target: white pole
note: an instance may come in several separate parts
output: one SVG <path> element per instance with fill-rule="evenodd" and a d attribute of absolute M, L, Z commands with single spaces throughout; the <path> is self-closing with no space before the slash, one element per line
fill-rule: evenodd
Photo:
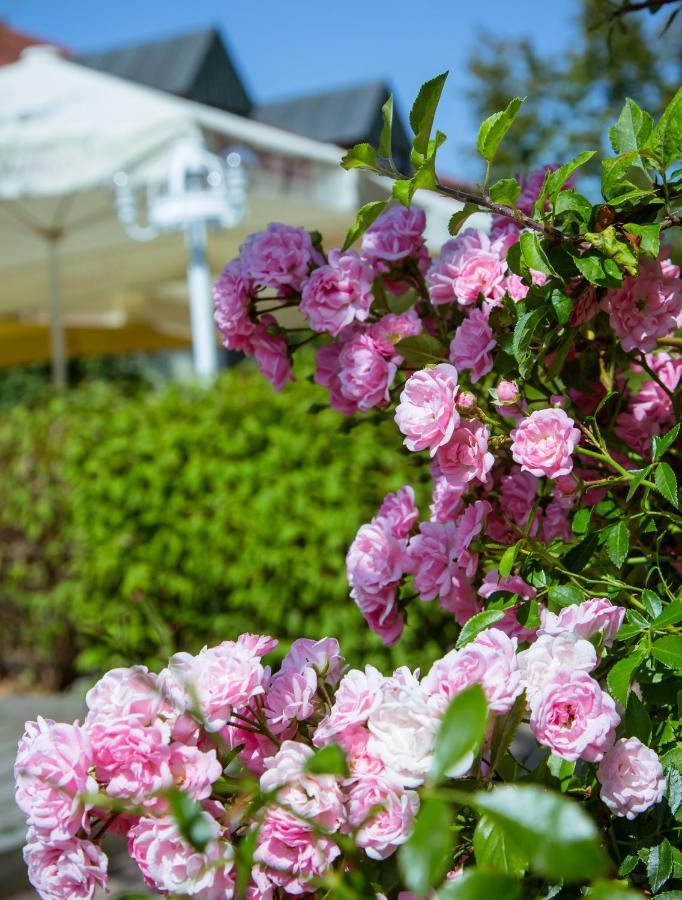
<path fill-rule="evenodd" d="M 213 381 L 217 373 L 218 361 L 215 326 L 213 316 L 211 288 L 211 280 L 206 257 L 207 235 L 205 222 L 194 222 L 186 228 L 186 239 L 188 251 L 187 277 L 189 296 L 194 370 L 196 375 L 208 382 Z"/>
<path fill-rule="evenodd" d="M 58 258 L 58 236 L 47 237 L 49 278 L 50 308 L 50 351 L 52 382 L 55 387 L 60 390 L 66 386 L 66 352 L 65 337 L 62 316 L 62 302 Z"/>

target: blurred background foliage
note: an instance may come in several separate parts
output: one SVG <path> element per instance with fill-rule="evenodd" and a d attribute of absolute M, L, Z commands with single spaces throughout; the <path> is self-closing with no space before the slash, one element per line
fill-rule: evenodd
<path fill-rule="evenodd" d="M 471 85 L 467 93 L 475 119 L 479 121 L 504 108 L 512 96 L 528 97 L 531 101 L 523 105 L 515 120 L 512 140 L 505 141 L 496 155 L 496 167 L 500 173 L 524 173 L 545 163 L 568 161 L 585 149 L 605 150 L 608 128 L 616 119 L 626 96 L 635 100 L 645 109 L 661 113 L 680 85 L 680 47 L 682 40 L 682 16 L 671 18 L 677 6 L 654 17 L 645 13 L 611 19 L 612 6 L 602 0 L 579 0 L 574 25 L 575 37 L 565 53 L 549 55 L 529 38 L 510 38 L 493 31 L 482 33 L 469 59 Z M 598 162 L 592 163 L 592 174 L 599 175 Z"/>
<path fill-rule="evenodd" d="M 349 661 L 363 665 L 370 650 L 375 664 L 398 664 L 419 658 L 422 665 L 439 654 L 428 621 L 439 612 L 425 605 L 416 610 L 400 648 L 386 650 L 367 628 L 347 593 L 344 554 L 359 525 L 373 516 L 385 492 L 410 481 L 416 487 L 426 473 L 399 453 L 400 437 L 390 422 L 378 426 L 366 421 L 355 428 L 331 410 L 313 413 L 325 393 L 303 377 L 279 395 L 247 364 L 240 364 L 207 390 L 178 385 L 150 386 L 123 370 L 124 377 L 105 380 L 89 377 L 62 396 L 48 394 L 38 372 L 25 373 L 24 402 L 10 404 L 19 374 L 1 385 L 4 407 L 0 425 L 0 673 L 20 687 L 65 688 L 79 673 L 94 674 L 112 666 L 143 662 L 157 668 L 177 649 L 195 650 L 246 631 L 267 632 L 282 640 L 282 652 L 294 637 L 337 636 Z"/>

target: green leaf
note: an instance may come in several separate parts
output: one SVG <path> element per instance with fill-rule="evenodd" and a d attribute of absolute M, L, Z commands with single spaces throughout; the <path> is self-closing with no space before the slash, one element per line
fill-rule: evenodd
<path fill-rule="evenodd" d="M 214 837 L 213 822 L 211 818 L 203 809 L 199 803 L 194 800 L 187 794 L 176 789 L 171 789 L 166 795 L 169 802 L 171 815 L 175 821 L 182 836 L 187 842 L 199 852 L 203 852 Z"/>
<path fill-rule="evenodd" d="M 447 358 L 447 350 L 438 339 L 428 334 L 424 333 L 419 335 L 402 339 L 395 344 L 397 353 L 404 358 L 408 366 L 414 365 L 418 369 L 430 364 L 444 362 Z"/>
<path fill-rule="evenodd" d="M 658 490 L 673 506 L 677 507 L 678 503 L 678 491 L 676 477 L 671 467 L 667 463 L 663 462 L 658 465 L 655 475 L 655 484 Z"/>
<path fill-rule="evenodd" d="M 464 646 L 474 639 L 477 635 L 487 628 L 504 618 L 505 613 L 501 610 L 485 610 L 469 618 L 461 630 L 456 643 L 456 647 L 460 648 Z"/>
<path fill-rule="evenodd" d="M 489 117 L 481 124 L 477 138 L 477 149 L 479 153 L 488 163 L 492 161 L 503 138 L 513 122 L 515 117 L 525 98 L 516 97 L 510 101 L 505 110 L 495 113 Z"/>
<path fill-rule="evenodd" d="M 568 323 L 573 307 L 573 299 L 558 289 L 555 289 L 551 292 L 550 299 L 551 304 L 559 324 L 564 325 Z"/>
<path fill-rule="evenodd" d="M 599 540 L 597 535 L 593 533 L 588 533 L 584 539 L 578 544 L 570 549 L 564 556 L 564 565 L 570 572 L 577 573 L 581 572 L 590 561 L 597 548 Z"/>
<path fill-rule="evenodd" d="M 590 900 L 642 900 L 643 896 L 642 894 L 629 888 L 626 883 L 622 882 L 603 880 L 598 880 L 590 889 L 587 896 Z"/>
<path fill-rule="evenodd" d="M 676 440 L 680 430 L 680 423 L 678 421 L 664 436 L 653 436 L 653 461 L 659 461 L 662 457 Z"/>
<path fill-rule="evenodd" d="M 446 71 L 422 85 L 410 113 L 409 121 L 415 137 L 413 143 L 414 151 L 423 158 L 416 161 L 419 166 L 427 154 L 429 141 L 433 123 L 444 85 L 449 73 Z"/>
<path fill-rule="evenodd" d="M 600 286 L 612 288 L 618 287 L 622 281 L 622 273 L 615 262 L 596 253 L 589 251 L 581 256 L 574 256 L 573 261 L 580 274 L 593 284 Z"/>
<path fill-rule="evenodd" d="M 529 268 L 543 273 L 549 275 L 559 277 L 557 272 L 551 265 L 543 248 L 538 232 L 522 232 L 520 239 L 521 255 Z"/>
<path fill-rule="evenodd" d="M 517 880 L 510 875 L 486 871 L 479 871 L 475 870 L 467 870 L 454 880 L 446 882 L 436 894 L 435 900 L 489 900 L 494 897 L 498 900 L 517 900 L 521 895 L 521 886 Z"/>
<path fill-rule="evenodd" d="M 562 792 L 566 791 L 570 785 L 575 769 L 575 763 L 564 759 L 552 753 L 547 762 L 547 767 L 550 772 L 560 783 L 560 788 Z"/>
<path fill-rule="evenodd" d="M 520 365 L 527 353 L 535 331 L 540 323 L 546 315 L 546 309 L 541 307 L 525 313 L 518 320 L 514 329 L 512 347 L 513 354 L 519 364 Z"/>
<path fill-rule="evenodd" d="M 341 165 L 344 169 L 349 170 L 353 168 L 368 168 L 375 171 L 377 167 L 377 155 L 375 149 L 368 143 L 362 143 L 356 145 L 347 151 L 341 161 Z"/>
<path fill-rule="evenodd" d="M 624 733 L 630 736 L 637 737 L 642 743 L 646 744 L 650 741 L 652 726 L 650 716 L 645 706 L 635 692 L 630 692 L 623 722 L 623 727 Z"/>
<path fill-rule="evenodd" d="M 574 585 L 554 585 L 548 589 L 548 595 L 550 602 L 559 606 L 563 607 L 581 603 L 585 599 L 582 591 Z"/>
<path fill-rule="evenodd" d="M 404 206 L 408 208 L 410 207 L 412 198 L 415 191 L 414 183 L 412 179 L 398 179 L 393 182 L 392 189 L 392 196 L 400 202 Z"/>
<path fill-rule="evenodd" d="M 650 115 L 639 107 L 636 102 L 629 98 L 625 102 L 617 121 L 609 130 L 609 137 L 614 153 L 619 154 L 634 152 L 645 146 L 653 128 L 653 121 Z"/>
<path fill-rule="evenodd" d="M 348 768 L 345 754 L 342 748 L 336 744 L 330 744 L 316 751 L 313 756 L 307 760 L 304 767 L 304 771 L 314 774 L 324 774 L 335 775 L 341 777 L 347 777 L 348 773 Z"/>
<path fill-rule="evenodd" d="M 545 182 L 544 189 L 545 196 L 552 206 L 555 199 L 567 181 L 576 170 L 587 162 L 594 156 L 596 151 L 583 151 L 575 159 L 559 167 L 559 168 L 548 174 Z"/>
<path fill-rule="evenodd" d="M 632 498 L 641 484 L 647 477 L 651 469 L 651 466 L 647 466 L 639 470 L 631 470 L 630 474 L 634 476 L 630 484 L 626 498 L 628 503 Z"/>
<path fill-rule="evenodd" d="M 557 216 L 568 212 L 575 212 L 578 218 L 584 223 L 589 222 L 592 212 L 592 205 L 589 200 L 582 195 L 571 189 L 560 192 L 556 198 L 554 209 Z"/>
<path fill-rule="evenodd" d="M 476 861 L 479 866 L 495 870 L 510 875 L 519 877 L 523 875 L 528 866 L 528 860 L 513 842 L 509 841 L 504 829 L 484 815 L 480 818 L 473 835 L 473 844 Z"/>
<path fill-rule="evenodd" d="M 651 650 L 652 656 L 664 665 L 677 671 L 682 671 L 682 635 L 668 635 L 653 642 Z"/>
<path fill-rule="evenodd" d="M 525 692 L 516 699 L 511 710 L 505 715 L 495 715 L 492 737 L 490 743 L 489 763 L 491 772 L 495 772 L 510 746 L 518 728 L 525 714 L 526 706 Z"/>
<path fill-rule="evenodd" d="M 461 228 L 472 214 L 478 211 L 478 206 L 467 202 L 460 211 L 454 213 L 449 220 L 448 229 L 449 233 L 454 236 L 458 234 Z"/>
<path fill-rule="evenodd" d="M 599 835 L 592 820 L 575 801 L 535 785 L 501 785 L 488 792 L 478 792 L 473 795 L 474 806 L 502 828 L 506 835 L 529 860 L 532 868 L 539 873 L 553 879 L 570 881 L 582 881 L 604 873 L 607 867 L 607 862 L 599 843 Z"/>
<path fill-rule="evenodd" d="M 588 529 L 592 512 L 592 507 L 580 507 L 573 517 L 571 527 L 574 534 L 578 536 L 584 535 Z"/>
<path fill-rule="evenodd" d="M 381 214 L 385 209 L 388 204 L 388 200 L 370 202 L 361 207 L 356 216 L 355 222 L 348 232 L 342 248 L 343 250 L 347 250 L 356 240 L 362 236 L 369 227 Z"/>
<path fill-rule="evenodd" d="M 381 134 L 379 140 L 378 151 L 379 155 L 390 162 L 392 167 L 392 137 L 393 107 L 394 103 L 392 94 L 382 106 L 382 116 L 383 124 Z"/>
<path fill-rule="evenodd" d="M 438 882 L 449 866 L 449 857 L 454 841 L 451 829 L 450 808 L 443 801 L 433 798 L 428 798 L 423 801 L 420 811 L 415 819 L 412 832 L 406 843 L 401 846 L 398 853 L 398 867 L 407 888 L 421 898 L 426 896 L 430 888 Z"/>
<path fill-rule="evenodd" d="M 489 195 L 492 202 L 498 204 L 515 207 L 521 188 L 520 184 L 513 178 L 505 178 L 497 181 L 489 188 Z"/>
<path fill-rule="evenodd" d="M 656 846 L 651 848 L 647 864 L 647 875 L 651 889 L 656 894 L 672 874 L 673 866 L 673 859 L 672 848 L 668 840 L 666 839 Z M 682 108 L 680 113 L 682 116 Z"/>
<path fill-rule="evenodd" d="M 487 725 L 487 706 L 484 693 L 480 685 L 474 684 L 455 697 L 449 705 L 442 719 L 435 742 L 431 777 L 434 782 L 439 782 L 451 772 L 460 774 L 459 769 L 464 761 L 469 760 L 469 765 L 472 757 L 479 749 L 484 739 Z"/>
<path fill-rule="evenodd" d="M 650 136 L 646 146 L 655 154 L 658 164 L 658 170 L 662 173 L 666 171 L 671 164 L 682 159 L 682 88 L 680 88 L 668 105 Z"/>
<path fill-rule="evenodd" d="M 616 567 L 620 569 L 628 555 L 629 545 L 629 532 L 626 523 L 622 521 L 606 531 L 606 550 L 610 560 Z"/>
<path fill-rule="evenodd" d="M 641 225 L 629 223 L 623 226 L 625 231 L 635 236 L 639 242 L 639 249 L 641 254 L 654 259 L 658 257 L 660 248 L 660 236 L 661 224 L 657 223 L 646 225 Z"/>
<path fill-rule="evenodd" d="M 675 815 L 682 806 L 682 775 L 679 770 L 672 766 L 667 769 L 666 782 L 666 798 L 672 814 Z"/>
<path fill-rule="evenodd" d="M 609 692 L 623 707 L 627 707 L 629 689 L 635 673 L 645 657 L 645 652 L 638 648 L 634 653 L 620 660 L 610 670 L 607 677 L 607 681 Z"/>
<path fill-rule="evenodd" d="M 679 623 L 682 619 L 682 600 L 677 600 L 664 608 L 660 614 L 653 621 L 652 626 L 657 629 L 662 629 Z"/>
<path fill-rule="evenodd" d="M 663 605 L 661 599 L 655 592 L 648 590 L 642 590 L 641 599 L 650 617 L 655 620 L 662 613 Z"/>
<path fill-rule="evenodd" d="M 505 577 L 509 576 L 513 568 L 519 545 L 518 541 L 507 548 L 504 552 L 499 562 L 499 572 L 501 576 Z"/>

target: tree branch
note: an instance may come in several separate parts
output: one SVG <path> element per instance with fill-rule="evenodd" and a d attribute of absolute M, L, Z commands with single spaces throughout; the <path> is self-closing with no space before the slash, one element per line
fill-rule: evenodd
<path fill-rule="evenodd" d="M 619 18 L 623 17 L 632 13 L 648 10 L 655 12 L 661 7 L 682 2 L 682 0 L 635 0 L 635 2 L 624 2 L 616 9 L 607 15 L 604 21 L 612 22 Z"/>

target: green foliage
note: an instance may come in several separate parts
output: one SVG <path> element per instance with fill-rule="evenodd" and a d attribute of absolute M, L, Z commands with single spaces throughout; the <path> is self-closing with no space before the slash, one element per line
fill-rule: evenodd
<path fill-rule="evenodd" d="M 442 718 L 434 749 L 431 777 L 436 783 L 459 766 L 466 757 L 477 752 L 480 748 L 485 736 L 487 721 L 487 706 L 484 693 L 480 685 L 474 684 L 455 697 Z"/>
<path fill-rule="evenodd" d="M 93 672 L 117 665 L 143 661 L 157 667 L 176 649 L 194 650 L 249 630 L 275 634 L 283 643 L 300 636 L 336 635 L 350 659 L 362 665 L 370 652 L 377 661 L 405 662 L 421 647 L 420 660 L 438 655 L 438 642 L 425 631 L 390 652 L 369 632 L 349 597 L 342 559 L 360 523 L 371 518 L 383 493 L 410 481 L 418 488 L 419 474 L 399 453 L 400 441 L 392 426 L 363 425 L 346 433 L 339 430 L 344 418 L 331 411 L 311 415 L 310 406 L 324 397 L 320 389 L 305 382 L 279 395 L 246 364 L 227 373 L 208 391 L 178 387 L 132 394 L 98 381 L 41 402 L 7 410 L 0 424 L 0 619 L 0 655 L 6 672 L 56 687 L 69 682 L 77 670 Z M 415 610 L 417 620 L 432 610 Z"/>
<path fill-rule="evenodd" d="M 412 833 L 406 843 L 398 851 L 398 865 L 406 886 L 420 898 L 426 897 L 428 890 L 442 878 L 448 866 L 448 856 L 454 844 L 454 834 L 451 830 L 451 813 L 449 805 L 437 798 L 424 800 L 415 820 Z"/>

